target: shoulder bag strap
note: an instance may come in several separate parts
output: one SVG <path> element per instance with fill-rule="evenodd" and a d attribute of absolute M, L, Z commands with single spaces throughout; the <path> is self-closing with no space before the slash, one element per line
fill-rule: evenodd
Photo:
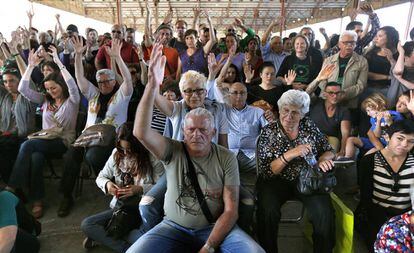
<path fill-rule="evenodd" d="M 214 223 L 213 217 L 207 204 L 205 200 L 204 194 L 203 194 L 199 184 L 197 178 L 194 166 L 190 158 L 187 150 L 185 146 L 184 142 L 182 142 L 183 149 L 187 159 L 187 162 L 189 170 L 189 175 L 191 183 L 195 191 L 197 198 L 198 201 L 201 207 L 203 213 L 209 223 Z"/>

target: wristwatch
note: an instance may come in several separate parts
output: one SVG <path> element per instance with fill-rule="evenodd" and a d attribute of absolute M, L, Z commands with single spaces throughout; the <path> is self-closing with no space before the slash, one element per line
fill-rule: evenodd
<path fill-rule="evenodd" d="M 215 252 L 215 248 L 211 246 L 211 245 L 206 242 L 203 247 L 206 248 L 209 253 L 214 253 Z"/>

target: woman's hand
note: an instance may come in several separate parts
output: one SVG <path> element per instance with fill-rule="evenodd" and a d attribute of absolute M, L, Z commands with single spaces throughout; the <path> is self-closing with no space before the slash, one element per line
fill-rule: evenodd
<path fill-rule="evenodd" d="M 382 50 L 385 55 L 387 59 L 390 63 L 391 65 L 395 63 L 395 61 L 393 57 L 393 54 L 391 50 L 387 48 L 383 48 Z"/>
<path fill-rule="evenodd" d="M 264 114 L 265 119 L 270 123 L 271 122 L 275 121 L 275 117 L 276 118 L 274 114 L 271 110 L 266 110 Z"/>
<path fill-rule="evenodd" d="M 28 67 L 34 67 L 40 64 L 41 60 L 39 56 L 38 57 L 38 53 L 37 51 L 35 52 L 33 48 L 29 53 L 28 60 Z"/>
<path fill-rule="evenodd" d="M 292 70 L 288 70 L 288 74 L 286 75 L 284 75 L 284 79 L 287 85 L 292 85 L 296 77 L 296 73 L 295 70 L 291 69 Z"/>
<path fill-rule="evenodd" d="M 246 79 L 245 78 L 246 83 L 250 83 L 254 76 L 254 69 L 252 69 L 251 65 L 246 63 L 246 64 L 243 65 L 243 69 Z"/>
<path fill-rule="evenodd" d="M 117 192 L 119 188 L 117 185 L 110 181 L 108 181 L 106 185 L 107 191 L 110 195 L 115 196 L 117 195 Z"/>
<path fill-rule="evenodd" d="M 407 104 L 407 108 L 413 115 L 414 113 L 414 93 L 412 89 L 410 92 L 410 98 L 408 103 Z"/>
<path fill-rule="evenodd" d="M 334 168 L 334 164 L 332 160 L 326 160 L 318 162 L 318 167 L 324 172 L 326 172 L 332 170 Z"/>
<path fill-rule="evenodd" d="M 120 188 L 118 189 L 117 194 L 120 199 L 129 197 L 135 195 L 136 195 L 143 191 L 141 190 L 143 189 L 142 186 L 138 185 L 127 185 L 126 187 Z"/>
<path fill-rule="evenodd" d="M 214 53 L 209 53 L 208 58 L 207 56 L 208 62 L 208 69 L 211 74 L 212 77 L 216 77 L 217 75 L 220 71 L 224 64 L 224 61 L 222 57 L 219 62 L 217 62 L 215 57 Z"/>
<path fill-rule="evenodd" d="M 166 56 L 162 54 L 162 50 L 163 48 L 162 44 L 158 43 L 155 43 L 152 50 L 149 63 L 148 76 L 148 84 L 146 85 L 161 85 L 163 81 L 164 77 L 164 73 L 166 60 Z"/>
<path fill-rule="evenodd" d="M 401 41 L 399 41 L 397 45 L 397 50 L 399 54 L 400 55 L 404 55 L 405 53 L 405 51 L 402 45 L 401 46 Z"/>
<path fill-rule="evenodd" d="M 48 49 L 52 52 L 49 52 L 49 55 L 51 55 L 55 63 L 60 62 L 60 61 L 57 51 L 56 47 L 55 47 L 52 45 L 50 45 Z"/>
<path fill-rule="evenodd" d="M 289 157 L 291 157 L 292 158 L 288 160 L 291 160 L 298 157 L 305 157 L 308 153 L 312 152 L 312 149 L 310 144 L 301 144 L 290 150 L 286 152 Z"/>

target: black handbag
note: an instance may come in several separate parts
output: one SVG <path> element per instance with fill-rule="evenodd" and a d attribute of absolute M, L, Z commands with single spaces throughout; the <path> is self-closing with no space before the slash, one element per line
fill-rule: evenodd
<path fill-rule="evenodd" d="M 302 169 L 299 175 L 298 179 L 297 188 L 299 192 L 306 195 L 317 194 L 327 194 L 333 191 L 333 188 L 336 186 L 337 182 L 334 171 L 333 170 L 327 171 L 329 172 L 324 172 L 319 169 L 317 165 L 304 169 Z"/>
<path fill-rule="evenodd" d="M 111 218 L 108 222 L 105 228 L 107 235 L 117 240 L 125 237 L 132 230 L 139 227 L 141 221 L 141 217 L 139 214 L 139 203 L 142 196 L 131 196 L 124 200 L 118 200 Z"/>

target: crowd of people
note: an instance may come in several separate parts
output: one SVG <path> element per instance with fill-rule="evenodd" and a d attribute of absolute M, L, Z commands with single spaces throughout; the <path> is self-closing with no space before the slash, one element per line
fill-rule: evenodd
<path fill-rule="evenodd" d="M 410 252 L 414 251 L 412 218 L 414 173 L 414 28 L 410 34 L 412 39 L 402 44 L 396 28 L 382 25 L 371 5 L 364 3 L 356 10 L 370 18 L 367 27 L 357 21 L 350 22 L 343 33 L 329 35 L 321 28 L 325 46 L 315 39 L 315 31 L 306 26 L 284 38 L 271 33 L 281 23 L 281 17 L 271 21 L 261 38 L 238 17 L 220 39 L 207 10 L 194 9 L 192 28 L 185 20 L 173 20 L 170 12 L 153 33 L 151 9 L 147 6 L 144 36 L 140 44 L 135 37 L 135 29 L 115 23 L 107 33 L 101 34 L 89 27 L 82 35 L 75 24 L 69 24 L 65 30 L 56 14 L 56 29 L 40 32 L 35 27 L 33 12 L 28 12 L 29 28 L 16 28 L 8 42 L 2 37 L 0 55 L 0 180 L 5 183 L 0 185 L 0 252 L 39 252 L 35 229 L 25 230 L 21 223 L 22 201 L 31 203 L 34 227 L 44 214 L 45 190 L 43 172 L 48 159 L 63 159 L 59 191 L 63 195 L 56 216 L 67 217 L 75 204 L 73 193 L 83 162 L 96 174 L 96 184 L 105 194 L 113 196 L 109 209 L 85 218 L 80 226 L 86 237 L 82 245 L 87 249 L 103 245 L 117 252 L 278 252 L 278 238 L 282 204 L 291 199 L 298 199 L 303 203 L 313 228 L 313 252 L 332 252 L 335 245 L 335 213 L 329 194 L 300 192 L 297 186 L 301 172 L 317 167 L 322 173 L 328 173 L 338 165 L 357 170 L 361 200 L 356 211 L 356 227 L 360 229 L 370 252 L 384 252 L 401 244 Z M 389 235 L 387 227 L 397 227 L 405 232 L 403 236 Z M 90 138 L 99 143 L 87 144 Z"/>

